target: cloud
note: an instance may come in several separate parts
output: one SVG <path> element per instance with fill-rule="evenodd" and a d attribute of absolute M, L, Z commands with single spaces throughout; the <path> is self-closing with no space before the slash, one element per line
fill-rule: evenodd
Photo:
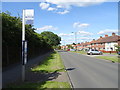
<path fill-rule="evenodd" d="M 58 9 L 56 8 L 54 8 L 50 7 L 49 6 L 48 11 L 53 11 Z"/>
<path fill-rule="evenodd" d="M 94 34 L 92 33 L 83 31 L 79 31 L 78 30 L 77 35 L 84 36 L 90 36 Z M 66 34 L 64 33 L 60 33 L 59 36 L 72 36 L 76 34 L 74 33 Z"/>
<path fill-rule="evenodd" d="M 93 38 L 89 37 L 81 37 L 78 39 L 85 40 L 91 40 Z"/>
<path fill-rule="evenodd" d="M 102 30 L 97 33 L 98 34 L 102 35 L 109 34 L 115 32 L 113 33 L 118 33 L 118 30 L 112 29 L 104 29 L 106 30 Z"/>
<path fill-rule="evenodd" d="M 63 6 L 59 5 L 55 6 L 58 8 L 63 8 Z"/>
<path fill-rule="evenodd" d="M 59 29 L 50 25 L 47 25 L 41 28 L 37 28 L 37 30 L 44 30 L 42 31 L 47 30 L 55 30 Z"/>
<path fill-rule="evenodd" d="M 43 0 L 41 4 L 40 2 L 40 5 L 41 9 L 48 9 L 48 11 L 52 11 L 57 10 L 57 12 L 55 13 L 60 14 L 65 14 L 69 13 L 71 8 L 73 7 L 71 6 L 80 7 L 84 7 L 94 5 L 100 4 L 109 0 Z M 59 9 L 63 9 L 64 11 L 63 12 L 59 12 L 58 8 Z M 54 5 L 55 5 L 53 9 L 53 7 L 48 7 L 51 5 L 49 4 Z"/>
<path fill-rule="evenodd" d="M 82 36 L 90 36 L 94 34 L 89 32 L 83 31 L 78 31 L 78 34 Z"/>
<path fill-rule="evenodd" d="M 87 6 L 94 5 L 105 2 L 105 1 L 109 1 L 107 0 L 45 0 L 45 2 L 49 2 L 49 3 L 57 5 L 58 7 L 65 8 L 70 8 L 72 6 L 82 7 Z"/>
<path fill-rule="evenodd" d="M 69 34 L 61 33 L 57 36 L 70 36 L 75 35 L 73 33 Z"/>
<path fill-rule="evenodd" d="M 91 24 L 84 23 L 76 22 L 73 24 L 74 29 L 75 28 L 86 27 L 87 27 Z"/>
<path fill-rule="evenodd" d="M 64 12 L 56 12 L 59 14 L 66 14 L 70 12 L 67 10 L 62 11 Z"/>
<path fill-rule="evenodd" d="M 46 9 L 51 5 L 47 3 L 42 2 L 44 3 L 40 3 L 40 5 L 38 5 L 42 8 L 40 9 Z"/>

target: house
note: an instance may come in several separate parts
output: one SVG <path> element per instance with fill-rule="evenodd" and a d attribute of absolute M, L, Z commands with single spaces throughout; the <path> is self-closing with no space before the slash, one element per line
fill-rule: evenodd
<path fill-rule="evenodd" d="M 100 50 L 104 52 L 107 51 L 116 51 L 116 49 L 115 45 L 118 45 L 119 39 L 117 38 L 120 38 L 120 36 L 119 36 L 114 33 L 112 33 L 112 36 L 105 35 L 104 37 L 100 36 L 100 38 L 96 40 L 94 38 L 90 43 L 90 48 Z"/>
<path fill-rule="evenodd" d="M 74 45 L 71 46 L 75 49 L 77 48 L 77 50 L 84 50 L 85 51 L 91 49 L 89 48 L 94 49 L 95 49 L 105 52 L 116 52 L 117 47 L 116 49 L 115 45 L 119 45 L 120 47 L 120 36 L 119 36 L 114 33 L 113 32 L 111 36 L 108 36 L 107 33 L 104 37 L 100 36 L 97 40 L 93 39 L 92 41 L 88 42 L 84 42 Z M 63 47 L 61 48 L 68 48 L 65 46 Z"/>
<path fill-rule="evenodd" d="M 119 36 L 114 33 L 112 33 L 112 36 L 105 35 L 105 37 L 104 38 L 100 40 L 100 44 L 101 43 L 105 45 L 104 50 L 105 51 L 115 51 L 116 49 L 115 45 L 118 45 L 118 37 L 120 37 L 120 36 Z"/>
<path fill-rule="evenodd" d="M 63 50 L 67 50 L 68 46 L 62 45 L 64 46 L 61 46 L 62 51 Z"/>

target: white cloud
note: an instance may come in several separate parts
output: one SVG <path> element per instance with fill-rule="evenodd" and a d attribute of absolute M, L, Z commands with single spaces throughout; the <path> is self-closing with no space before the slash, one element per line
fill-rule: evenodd
<path fill-rule="evenodd" d="M 75 35 L 73 33 L 69 34 L 61 33 L 57 36 L 70 36 Z"/>
<path fill-rule="evenodd" d="M 42 31 L 47 30 L 57 30 L 57 28 L 50 25 L 47 25 L 41 28 L 37 28 L 37 30 L 44 30 Z"/>
<path fill-rule="evenodd" d="M 101 3 L 106 1 L 108 0 L 46 0 L 44 1 L 48 2 L 52 4 L 57 4 L 55 5 L 60 6 L 64 8 L 68 8 L 72 6 L 75 6 L 80 7 L 93 5 Z"/>
<path fill-rule="evenodd" d="M 40 5 L 41 8 L 43 9 L 47 9 L 48 7 L 48 11 L 52 11 L 60 9 L 62 9 L 65 11 L 61 12 L 57 11 L 57 14 L 65 14 L 69 13 L 69 12 L 72 7 L 73 6 L 80 7 L 84 7 L 98 4 L 108 1 L 109 0 L 43 0 L 41 4 Z M 54 7 L 49 7 L 50 5 L 51 4 L 57 5 L 55 7 L 53 8 Z"/>
<path fill-rule="evenodd" d="M 102 35 L 109 34 L 115 32 L 113 33 L 118 33 L 118 30 L 112 29 L 104 29 L 106 30 L 101 30 L 101 31 L 96 34 L 98 34 Z"/>
<path fill-rule="evenodd" d="M 70 12 L 67 10 L 62 11 L 64 12 L 56 12 L 59 14 L 66 14 Z"/>
<path fill-rule="evenodd" d="M 56 8 L 54 8 L 50 7 L 49 6 L 48 11 L 53 11 L 58 9 Z"/>
<path fill-rule="evenodd" d="M 89 32 L 83 31 L 79 31 L 78 34 L 80 34 L 82 36 L 90 36 L 94 34 Z"/>
<path fill-rule="evenodd" d="M 57 8 L 63 8 L 63 6 L 59 5 L 57 5 Z"/>
<path fill-rule="evenodd" d="M 47 3 L 42 2 L 44 3 L 40 3 L 41 10 L 42 9 L 46 9 L 51 5 Z"/>
<path fill-rule="evenodd" d="M 85 40 L 91 40 L 93 38 L 89 37 L 81 37 L 78 39 Z"/>
<path fill-rule="evenodd" d="M 76 22 L 73 24 L 74 29 L 75 28 L 86 27 L 87 27 L 91 24 L 84 23 Z"/>
<path fill-rule="evenodd" d="M 35 1 L 31 0 L 0 0 L 3 2 L 45 2 L 45 0 L 33 0 Z M 106 2 L 119 2 L 119 0 L 106 0 Z M 96 0 L 91 0 L 94 2 Z M 86 0 L 84 0 L 84 1 L 85 1 Z"/>

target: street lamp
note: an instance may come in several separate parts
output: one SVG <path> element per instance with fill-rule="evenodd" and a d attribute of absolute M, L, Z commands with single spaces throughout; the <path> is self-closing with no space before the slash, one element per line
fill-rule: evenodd
<path fill-rule="evenodd" d="M 76 50 L 77 52 L 77 32 L 71 32 L 75 34 L 75 38 Z"/>

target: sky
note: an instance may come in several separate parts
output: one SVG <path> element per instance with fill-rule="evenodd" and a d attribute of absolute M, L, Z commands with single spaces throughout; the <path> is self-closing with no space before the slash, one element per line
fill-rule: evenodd
<path fill-rule="evenodd" d="M 40 2 L 2 2 L 2 12 L 8 11 L 10 12 L 12 16 L 18 16 L 22 17 L 22 10 L 25 9 L 34 9 L 34 22 L 33 24 L 36 29 L 35 32 L 40 33 L 44 31 L 50 31 L 56 34 L 61 37 L 62 41 L 61 40 L 61 45 L 71 44 L 76 42 L 77 43 L 85 42 L 86 41 L 90 41 L 94 39 L 98 39 L 101 36 L 105 37 L 103 36 L 108 33 L 109 37 L 114 31 L 117 35 L 118 31 L 118 2 L 105 2 L 105 0 L 96 0 L 96 2 L 81 2 L 81 0 L 43 0 Z M 75 42 L 75 38 L 76 36 L 76 40 Z M 89 1 L 91 0 L 87 0 Z"/>

